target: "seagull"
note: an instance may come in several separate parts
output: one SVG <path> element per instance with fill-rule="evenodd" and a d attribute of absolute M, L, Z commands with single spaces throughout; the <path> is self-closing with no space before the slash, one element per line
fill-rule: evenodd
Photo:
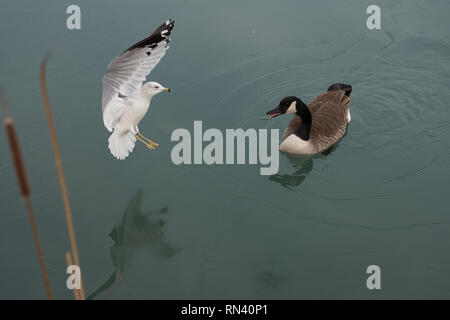
<path fill-rule="evenodd" d="M 159 144 L 144 136 L 140 133 L 138 125 L 148 111 L 151 99 L 160 92 L 171 92 L 171 90 L 154 81 L 144 82 L 147 76 L 160 61 L 168 49 L 169 37 L 174 26 L 174 20 L 169 19 L 157 28 L 150 36 L 132 46 L 111 61 L 103 78 L 102 109 L 103 122 L 108 131 L 112 132 L 108 140 L 108 147 L 112 155 L 119 160 L 126 159 L 133 149 L 137 140 L 141 142 L 150 150 L 154 150 Z"/>

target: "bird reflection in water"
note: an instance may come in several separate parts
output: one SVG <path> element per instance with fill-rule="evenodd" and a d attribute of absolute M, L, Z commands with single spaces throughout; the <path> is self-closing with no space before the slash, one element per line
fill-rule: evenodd
<path fill-rule="evenodd" d="M 290 190 L 293 190 L 293 188 L 301 184 L 312 169 L 313 167 L 313 162 L 311 158 L 295 158 L 292 160 L 290 159 L 294 157 L 288 155 L 288 158 L 296 170 L 292 173 L 288 174 L 276 174 L 269 177 L 269 180 L 279 183 L 282 186 Z"/>
<path fill-rule="evenodd" d="M 326 150 L 318 154 L 311 156 L 299 156 L 288 154 L 285 155 L 295 170 L 293 173 L 287 174 L 276 174 L 269 177 L 269 180 L 279 183 L 282 186 L 292 191 L 294 190 L 293 187 L 299 186 L 306 178 L 308 174 L 312 171 L 313 167 L 313 160 L 318 159 L 323 159 L 327 157 L 331 154 L 337 149 L 339 142 L 338 143 Z"/>
<path fill-rule="evenodd" d="M 143 198 L 143 194 L 140 189 L 129 202 L 121 221 L 117 226 L 115 226 L 109 235 L 114 242 L 110 250 L 111 257 L 115 270 L 106 282 L 102 285 L 93 293 L 87 299 L 101 298 L 106 299 L 112 292 L 123 280 L 134 254 L 137 249 L 144 248 L 148 249 L 154 254 L 162 258 L 169 258 L 177 251 L 167 243 L 163 229 L 165 222 L 162 216 L 168 212 L 167 206 L 157 211 L 144 214 L 140 208 Z"/>

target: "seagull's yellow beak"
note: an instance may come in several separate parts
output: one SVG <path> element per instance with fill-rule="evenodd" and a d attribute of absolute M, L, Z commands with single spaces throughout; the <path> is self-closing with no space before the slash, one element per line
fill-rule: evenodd
<path fill-rule="evenodd" d="M 173 91 L 169 88 L 163 88 L 162 91 L 168 92 L 172 92 Z"/>

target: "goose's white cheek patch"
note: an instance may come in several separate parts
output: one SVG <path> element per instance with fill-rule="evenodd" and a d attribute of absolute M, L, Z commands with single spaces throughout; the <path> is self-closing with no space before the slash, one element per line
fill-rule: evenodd
<path fill-rule="evenodd" d="M 286 113 L 288 113 L 293 114 L 297 112 L 296 105 L 296 101 L 294 101 L 294 103 L 293 101 L 287 110 Z"/>

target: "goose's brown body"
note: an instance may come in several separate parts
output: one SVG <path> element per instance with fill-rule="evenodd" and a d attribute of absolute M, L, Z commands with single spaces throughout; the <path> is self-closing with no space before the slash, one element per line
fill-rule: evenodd
<path fill-rule="evenodd" d="M 311 101 L 307 106 L 310 111 L 312 120 L 309 140 L 305 141 L 296 136 L 295 133 L 300 126 L 302 121 L 298 115 L 294 115 L 284 133 L 281 145 L 280 150 L 296 154 L 314 154 L 325 150 L 342 138 L 345 133 L 347 125 L 349 121 L 349 113 L 350 97 L 346 95 L 344 90 L 338 90 L 336 91 L 328 91 L 320 94 Z"/>

